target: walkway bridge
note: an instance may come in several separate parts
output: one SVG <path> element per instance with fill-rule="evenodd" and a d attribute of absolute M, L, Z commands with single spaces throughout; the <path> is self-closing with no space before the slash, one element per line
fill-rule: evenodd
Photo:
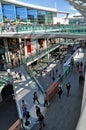
<path fill-rule="evenodd" d="M 0 37 L 10 37 L 19 38 L 23 38 L 21 37 L 25 38 L 25 39 L 30 37 L 31 38 L 35 39 L 40 37 L 49 38 L 52 36 L 53 37 L 57 37 L 72 38 L 82 38 L 86 39 L 86 26 L 85 24 L 81 25 L 26 25 L 28 24 L 20 25 L 19 24 L 17 25 L 3 26 L 5 25 L 0 26 Z"/>

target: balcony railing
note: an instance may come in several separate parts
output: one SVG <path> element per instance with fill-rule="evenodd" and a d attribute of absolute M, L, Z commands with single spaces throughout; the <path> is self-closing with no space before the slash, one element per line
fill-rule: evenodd
<path fill-rule="evenodd" d="M 83 34 L 81 35 L 86 34 L 86 25 L 85 24 L 81 25 L 35 25 L 21 24 L 13 25 L 9 25 L 3 24 L 5 25 L 1 25 L 0 28 L 0 34 L 6 34 L 8 31 L 9 35 L 11 33 L 36 33 L 41 32 L 39 33 L 46 32 L 55 32 L 65 34 Z"/>
<path fill-rule="evenodd" d="M 13 83 L 13 79 L 11 75 L 0 75 L 0 88 L 4 86 L 9 83 Z"/>
<path fill-rule="evenodd" d="M 23 63 L 27 64 L 28 65 L 41 58 L 46 55 L 60 46 L 59 44 L 54 44 L 50 46 L 45 48 L 45 49 L 40 50 L 38 53 L 35 53 L 31 55 L 32 54 L 28 55 L 27 59 L 26 57 L 22 58 L 23 59 Z"/>

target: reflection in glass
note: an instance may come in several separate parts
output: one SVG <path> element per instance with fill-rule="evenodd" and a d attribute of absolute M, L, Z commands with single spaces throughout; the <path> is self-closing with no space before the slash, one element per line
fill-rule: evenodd
<path fill-rule="evenodd" d="M 22 21 L 26 21 L 27 17 L 27 8 L 25 7 L 16 7 L 16 16 L 18 17 L 16 17 L 18 21 L 20 19 Z"/>
<path fill-rule="evenodd" d="M 9 38 L 7 39 L 9 51 L 13 53 L 19 50 L 19 43 L 18 39 L 14 38 L 13 39 Z"/>
<path fill-rule="evenodd" d="M 6 21 L 15 20 L 16 16 L 15 5 L 8 4 L 10 5 L 2 5 L 3 17 L 4 23 Z"/>
<path fill-rule="evenodd" d="M 38 15 L 37 16 L 39 25 L 40 24 L 45 24 L 45 18 L 46 12 L 41 10 L 38 10 Z"/>
<path fill-rule="evenodd" d="M 37 22 L 37 10 L 33 9 L 28 9 L 27 13 L 28 17 L 28 22 L 31 23 L 36 24 Z"/>
<path fill-rule="evenodd" d="M 53 13 L 51 12 L 46 12 L 46 24 L 53 24 Z"/>
<path fill-rule="evenodd" d="M 4 21 L 3 20 L 2 15 L 2 7 L 0 2 L 0 22 Z"/>

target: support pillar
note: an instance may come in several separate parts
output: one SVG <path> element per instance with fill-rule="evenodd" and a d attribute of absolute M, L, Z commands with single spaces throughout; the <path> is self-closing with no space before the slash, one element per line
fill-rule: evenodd
<path fill-rule="evenodd" d="M 11 61 L 10 58 L 9 48 L 8 47 L 7 38 L 4 38 L 4 42 L 5 52 L 6 62 L 9 63 Z"/>
<path fill-rule="evenodd" d="M 39 48 L 38 39 L 36 39 L 36 53 L 39 53 Z"/>
<path fill-rule="evenodd" d="M 26 38 L 25 40 L 24 38 L 24 44 L 25 56 L 27 56 L 28 55 L 27 50 Z"/>

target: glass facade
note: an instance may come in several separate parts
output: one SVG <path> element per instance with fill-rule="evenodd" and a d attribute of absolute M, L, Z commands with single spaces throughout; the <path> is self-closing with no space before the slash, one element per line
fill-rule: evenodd
<path fill-rule="evenodd" d="M 8 38 L 7 41 L 9 49 L 10 52 L 15 53 L 19 50 L 19 40 L 15 38 Z"/>
<path fill-rule="evenodd" d="M 78 24 L 76 25 L 86 23 L 84 20 L 84 18 L 72 18 L 70 19 L 69 20 L 69 24 L 71 25 L 74 24 Z"/>
<path fill-rule="evenodd" d="M 16 7 L 16 18 L 22 21 L 26 21 L 27 17 L 27 8 L 25 7 Z"/>
<path fill-rule="evenodd" d="M 33 23 L 36 24 L 37 22 L 37 10 L 33 9 L 28 9 L 27 12 L 28 17 L 28 21 L 29 23 Z"/>
<path fill-rule="evenodd" d="M 41 10 L 38 10 L 37 21 L 38 19 L 37 23 L 40 24 L 45 24 L 45 22 L 46 12 Z"/>
<path fill-rule="evenodd" d="M 2 13 L 2 7 L 0 2 L 0 22 L 4 21 L 3 20 Z"/>
<path fill-rule="evenodd" d="M 46 24 L 53 24 L 53 13 L 51 12 L 46 12 Z"/>
<path fill-rule="evenodd" d="M 15 23 L 15 19 L 16 20 L 24 22 L 27 22 L 31 24 L 52 24 L 53 22 L 53 12 L 36 9 L 26 7 L 20 6 L 13 4 L 6 4 L 0 3 L 0 21 L 7 22 L 9 22 L 14 21 Z"/>
<path fill-rule="evenodd" d="M 15 5 L 11 4 L 7 5 L 2 5 L 3 19 L 4 23 L 6 21 L 12 20 L 15 20 L 16 18 L 16 14 Z"/>

